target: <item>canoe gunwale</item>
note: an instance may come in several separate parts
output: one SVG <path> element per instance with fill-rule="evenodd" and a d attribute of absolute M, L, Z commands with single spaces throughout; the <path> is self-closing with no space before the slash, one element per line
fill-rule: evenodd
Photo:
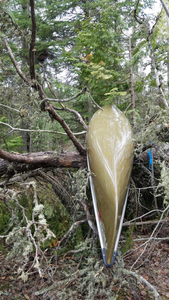
<path fill-rule="evenodd" d="M 117 250 L 121 232 L 122 226 L 126 208 L 128 195 L 129 189 L 129 187 L 128 186 L 127 191 L 124 203 L 120 221 L 118 230 L 113 254 L 111 263 L 109 264 L 107 261 L 106 254 L 106 250 L 105 250 L 103 238 L 99 220 L 99 214 L 97 204 L 97 199 L 95 193 L 93 181 L 91 172 L 90 167 L 88 155 L 87 153 L 87 162 L 88 170 L 90 173 L 89 178 L 91 189 L 92 199 L 94 210 L 96 221 L 98 232 L 101 248 L 101 249 L 103 260 L 104 263 L 107 268 L 111 268 L 112 267 L 115 260 L 117 254 Z"/>

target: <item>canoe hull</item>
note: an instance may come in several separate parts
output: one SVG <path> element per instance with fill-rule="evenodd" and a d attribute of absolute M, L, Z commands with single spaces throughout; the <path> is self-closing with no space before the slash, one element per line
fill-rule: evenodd
<path fill-rule="evenodd" d="M 116 254 L 119 236 L 119 231 L 123 220 L 126 202 L 127 196 L 126 198 L 131 173 L 133 157 L 133 135 L 131 127 L 128 120 L 120 110 L 113 106 L 105 106 L 103 110 L 98 110 L 93 116 L 90 122 L 87 134 L 88 167 L 92 173 L 91 180 L 92 195 L 96 219 L 99 235 L 104 262 L 107 266 L 111 266 Z"/>

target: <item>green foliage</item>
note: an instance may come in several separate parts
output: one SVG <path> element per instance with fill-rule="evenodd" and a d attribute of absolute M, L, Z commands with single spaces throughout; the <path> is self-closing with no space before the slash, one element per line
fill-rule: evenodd
<path fill-rule="evenodd" d="M 121 249 L 121 251 L 122 255 L 133 247 L 134 242 L 133 241 L 133 236 L 134 226 L 131 226 L 125 233 L 126 240 L 124 244 Z"/>
<path fill-rule="evenodd" d="M 1 200 L 0 205 L 0 235 L 4 234 L 8 227 L 10 219 L 10 214 L 8 209 L 6 205 Z"/>
<path fill-rule="evenodd" d="M 21 136 L 17 136 L 15 137 L 11 138 L 13 139 L 9 138 L 5 139 L 5 144 L 4 142 L 1 146 L 1 148 L 6 150 L 9 151 L 17 151 L 22 148 L 23 144 L 24 146 L 23 141 Z"/>
<path fill-rule="evenodd" d="M 12 138 L 8 135 L 8 131 L 7 126 L 3 125 L 0 124 L 0 132 L 1 130 L 0 137 L 0 142 L 1 148 L 7 151 L 19 151 L 23 145 L 23 141 L 21 136 L 19 136 L 15 133 L 12 134 Z M 4 116 L 3 115 L 0 119 L 0 122 L 7 123 L 7 118 Z"/>

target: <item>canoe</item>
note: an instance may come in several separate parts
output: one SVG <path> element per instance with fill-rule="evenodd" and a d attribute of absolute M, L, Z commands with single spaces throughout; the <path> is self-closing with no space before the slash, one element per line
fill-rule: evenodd
<path fill-rule="evenodd" d="M 131 174 L 133 158 L 133 134 L 132 129 L 128 120 L 120 110 L 114 106 L 105 106 L 94 114 L 89 124 L 87 135 L 87 146 L 88 168 L 90 172 L 90 182 L 94 211 L 97 225 L 101 248 L 104 263 L 107 267 L 111 267 L 113 264 L 116 256 L 124 215 L 127 201 L 128 189 Z"/>

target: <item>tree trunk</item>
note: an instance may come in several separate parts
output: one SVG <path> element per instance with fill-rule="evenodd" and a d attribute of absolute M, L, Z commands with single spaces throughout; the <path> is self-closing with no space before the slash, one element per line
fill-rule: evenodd
<path fill-rule="evenodd" d="M 130 83 L 131 99 L 131 103 L 133 112 L 132 114 L 133 118 L 133 122 L 134 122 L 135 114 L 134 115 L 135 103 L 134 87 L 133 73 L 132 60 L 132 56 L 131 41 L 131 36 L 129 36 L 129 53 L 130 69 Z"/>
<path fill-rule="evenodd" d="M 150 39 L 150 34 L 149 36 L 148 34 L 147 39 L 149 45 L 151 58 L 151 65 L 154 72 L 156 83 L 160 96 L 161 94 L 161 99 L 164 106 L 164 107 L 168 107 L 168 104 L 165 98 L 164 92 L 163 92 L 159 78 L 158 72 L 156 68 L 155 61 L 154 53 L 152 45 Z"/>

